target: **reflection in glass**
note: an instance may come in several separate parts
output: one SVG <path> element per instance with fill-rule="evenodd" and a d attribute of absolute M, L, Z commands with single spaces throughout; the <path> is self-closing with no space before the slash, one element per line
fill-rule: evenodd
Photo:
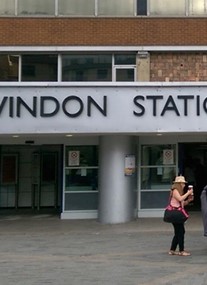
<path fill-rule="evenodd" d="M 0 15 L 14 15 L 15 13 L 15 0 L 1 0 L 0 3 Z"/>
<path fill-rule="evenodd" d="M 57 81 L 57 55 L 49 55 L 45 54 L 47 55 L 23 55 L 22 58 L 22 81 Z"/>
<path fill-rule="evenodd" d="M 66 169 L 65 180 L 65 187 L 66 191 L 90 191 L 97 190 L 98 186 L 98 169 L 86 168 L 75 168 L 71 169 Z"/>
<path fill-rule="evenodd" d="M 133 16 L 134 14 L 134 0 L 127 0 L 129 1 L 123 0 L 98 0 L 98 15 L 114 15 Z"/>
<path fill-rule="evenodd" d="M 136 55 L 135 53 L 133 54 L 115 54 L 114 57 L 114 64 L 117 65 L 136 65 Z"/>
<path fill-rule="evenodd" d="M 112 79 L 112 57 L 111 55 L 97 54 L 88 54 L 90 55 L 82 54 L 72 54 L 68 55 L 63 55 L 62 58 L 62 81 L 111 81 Z"/>
<path fill-rule="evenodd" d="M 172 183 L 175 177 L 176 171 L 176 155 L 175 157 L 176 149 L 176 145 L 143 145 L 141 148 L 141 190 L 150 189 L 168 189 Z"/>
<path fill-rule="evenodd" d="M 7 54 L 3 55 L 0 55 L 0 81 L 18 81 L 19 60 L 19 56 L 17 55 L 12 55 Z"/>
<path fill-rule="evenodd" d="M 18 0 L 18 14 L 27 15 L 35 14 L 42 15 L 55 15 L 55 0 Z"/>
<path fill-rule="evenodd" d="M 170 164 L 175 164 L 175 145 L 144 145 L 142 146 L 141 157 L 141 163 L 143 166 L 152 165 L 161 165 L 166 164 L 164 160 L 164 154 L 166 150 L 172 150 L 173 157 Z"/>
<path fill-rule="evenodd" d="M 185 15 L 185 0 L 181 0 L 177 1 L 173 0 L 149 0 L 149 3 L 150 15 Z"/>
<path fill-rule="evenodd" d="M 118 69 L 117 67 L 116 72 L 116 81 L 118 81 L 133 82 L 135 79 L 134 69 L 126 68 Z"/>
<path fill-rule="evenodd" d="M 173 181 L 174 180 L 176 171 L 175 167 L 152 167 L 150 168 L 142 168 L 141 171 L 141 189 L 152 189 L 159 190 L 169 188 Z"/>
<path fill-rule="evenodd" d="M 189 14 L 192 15 L 198 15 L 205 14 L 207 9 L 207 5 L 206 0 L 189 0 Z"/>
<path fill-rule="evenodd" d="M 65 150 L 66 156 L 65 165 L 70 167 L 68 159 L 69 161 L 68 155 L 70 151 L 79 151 L 80 155 L 79 156 L 79 161 L 78 166 L 81 167 L 91 167 L 98 166 L 98 150 L 97 146 L 69 146 L 71 147 L 66 147 L 66 152 Z"/>
<path fill-rule="evenodd" d="M 94 0 L 59 0 L 58 3 L 58 14 L 61 15 L 95 15 L 95 4 Z"/>

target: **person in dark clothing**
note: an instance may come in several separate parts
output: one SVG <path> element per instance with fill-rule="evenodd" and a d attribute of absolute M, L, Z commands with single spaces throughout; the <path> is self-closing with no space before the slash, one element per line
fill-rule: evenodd
<path fill-rule="evenodd" d="M 207 238 L 207 185 L 206 185 L 201 193 L 200 200 L 201 198 L 201 209 L 203 224 L 204 232 L 204 236 L 206 236 Z"/>
<path fill-rule="evenodd" d="M 196 185 L 194 193 L 195 197 L 194 196 L 195 204 L 196 204 L 200 206 L 200 197 L 201 193 L 207 182 L 206 179 L 206 170 L 204 166 L 201 162 L 199 158 L 196 158 L 194 162 L 195 166 L 195 173 Z"/>

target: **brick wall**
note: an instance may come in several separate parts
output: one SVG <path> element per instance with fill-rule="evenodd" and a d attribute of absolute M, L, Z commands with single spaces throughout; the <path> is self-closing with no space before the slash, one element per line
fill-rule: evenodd
<path fill-rule="evenodd" d="M 130 46 L 143 45 L 207 45 L 207 18 L 163 18 L 159 19 L 155 18 L 0 18 L 0 43 L 2 46 L 9 45 L 34 45 L 32 46 L 45 45 L 61 46 L 72 45 L 99 45 L 103 46 L 114 45 L 126 45 Z"/>
<path fill-rule="evenodd" d="M 172 53 L 151 53 L 150 58 L 150 81 L 207 81 L 207 52 L 203 53 L 204 52 L 196 53 L 185 53 L 176 52 Z"/>

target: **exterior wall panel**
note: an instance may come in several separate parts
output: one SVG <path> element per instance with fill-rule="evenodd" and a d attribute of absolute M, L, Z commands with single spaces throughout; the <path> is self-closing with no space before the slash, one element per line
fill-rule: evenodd
<path fill-rule="evenodd" d="M 49 45 L 66 46 L 68 45 L 73 46 L 78 45 L 82 46 L 115 45 L 124 45 L 128 46 L 141 45 L 207 45 L 207 19 L 201 18 L 143 18 L 60 18 L 0 18 L 0 41 L 2 46 L 21 46 L 34 45 L 38 46 Z"/>
<path fill-rule="evenodd" d="M 188 81 L 207 81 L 207 52 L 197 52 L 191 53 L 185 52 L 167 52 L 165 53 L 151 53 L 150 59 L 151 63 L 150 75 L 151 75 L 150 81 L 177 81 L 181 82 Z"/>

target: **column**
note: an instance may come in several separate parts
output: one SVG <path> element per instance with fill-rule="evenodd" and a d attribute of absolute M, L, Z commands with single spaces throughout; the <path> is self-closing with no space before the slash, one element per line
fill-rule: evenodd
<path fill-rule="evenodd" d="M 126 176 L 124 171 L 125 167 L 125 156 L 130 154 L 134 154 L 134 150 L 132 147 L 132 138 L 129 136 L 119 136 L 104 136 L 100 138 L 99 168 L 99 207 L 98 218 L 101 223 L 107 223 L 111 224 L 118 223 L 123 223 L 132 220 L 134 217 L 134 187 L 133 183 L 134 181 L 133 176 Z"/>

